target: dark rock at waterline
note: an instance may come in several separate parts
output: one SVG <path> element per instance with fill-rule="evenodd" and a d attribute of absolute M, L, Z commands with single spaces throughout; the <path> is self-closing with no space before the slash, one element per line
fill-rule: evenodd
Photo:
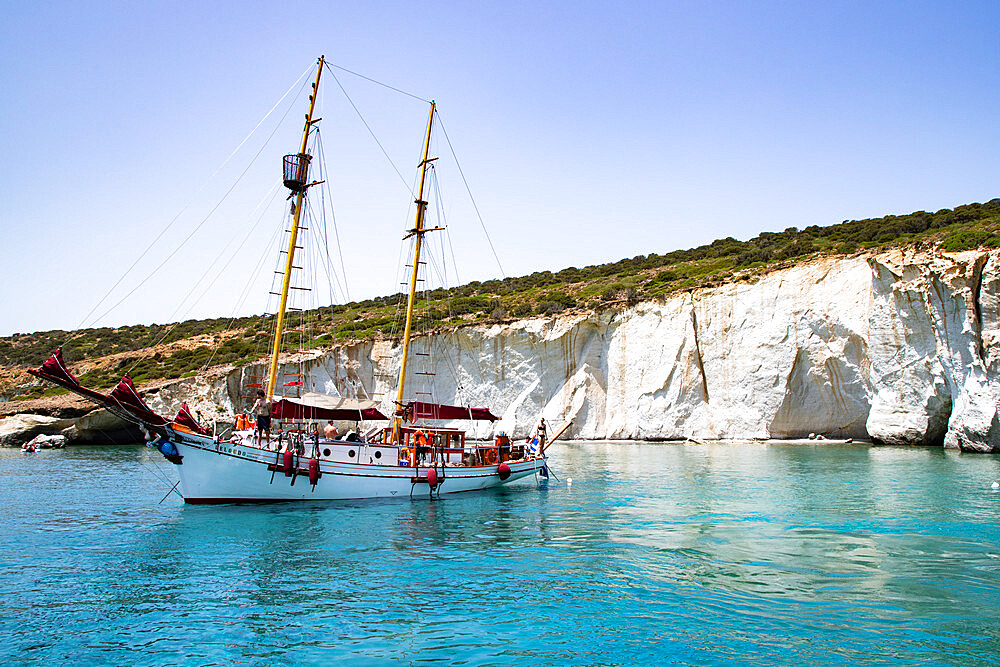
<path fill-rule="evenodd" d="M 124 421 L 112 415 L 104 409 L 90 411 L 78 418 L 63 418 L 45 415 L 31 414 L 18 414 L 0 418 L 0 447 L 20 447 L 39 438 L 45 438 L 46 444 L 38 444 L 41 448 L 59 446 L 86 445 L 127 444 L 143 441 L 143 437 L 137 426 Z"/>
<path fill-rule="evenodd" d="M 63 419 L 41 415 L 25 414 L 3 418 L 0 422 L 0 447 L 19 447 L 31 441 L 39 435 L 60 435 L 62 430 L 73 425 L 75 420 L 69 419 Z"/>

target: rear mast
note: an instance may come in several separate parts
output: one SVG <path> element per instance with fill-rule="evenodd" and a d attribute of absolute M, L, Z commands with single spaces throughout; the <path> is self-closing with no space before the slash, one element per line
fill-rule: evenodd
<path fill-rule="evenodd" d="M 424 234 L 431 231 L 437 231 L 443 228 L 424 228 L 424 220 L 427 203 L 423 197 L 428 164 L 438 158 L 428 158 L 436 102 L 431 101 L 423 155 L 423 159 L 420 164 L 421 174 L 417 199 L 415 227 L 408 232 L 404 239 L 415 235 L 413 261 L 409 287 L 405 326 L 403 336 L 403 349 L 398 384 L 396 403 L 397 414 L 393 424 L 392 442 L 400 443 L 402 439 L 401 429 L 403 420 L 401 413 L 404 406 L 403 401 L 415 299 L 419 268 L 422 242 Z"/>
<path fill-rule="evenodd" d="M 269 379 L 266 388 L 266 396 L 269 401 L 273 400 L 278 371 L 278 362 L 284 328 L 288 294 L 290 286 L 291 273 L 294 267 L 294 255 L 296 249 L 300 218 L 307 188 L 315 183 L 307 184 L 309 162 L 311 158 L 306 153 L 309 134 L 313 124 L 321 119 L 312 120 L 321 75 L 326 58 L 322 55 L 318 61 L 315 81 L 312 85 L 309 107 L 305 122 L 300 152 L 293 156 L 285 156 L 284 163 L 285 168 L 284 181 L 295 196 L 295 203 L 282 287 L 270 362 Z"/>

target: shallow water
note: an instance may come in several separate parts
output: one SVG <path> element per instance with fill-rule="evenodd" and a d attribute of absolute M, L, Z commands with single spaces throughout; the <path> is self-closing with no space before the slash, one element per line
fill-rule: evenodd
<path fill-rule="evenodd" d="M 502 489 L 429 501 L 360 501 L 323 504 L 251 506 L 183 506 L 176 494 L 157 504 L 177 478 L 174 467 L 143 447 L 82 448 L 29 454 L 0 449 L 0 640 L 0 662 L 326 664 L 338 659 L 370 664 L 435 660 L 461 664 L 514 663 L 844 664 L 996 664 L 1000 650 L 1000 495 L 989 488 L 1000 476 L 1000 458 L 930 450 L 808 443 L 630 444 L 625 443 L 557 443 L 551 450 L 555 478 L 538 486 L 529 480 Z"/>

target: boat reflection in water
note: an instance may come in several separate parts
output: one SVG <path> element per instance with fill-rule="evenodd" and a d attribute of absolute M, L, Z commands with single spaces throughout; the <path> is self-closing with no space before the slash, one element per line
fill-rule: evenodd
<path fill-rule="evenodd" d="M 465 661 L 478 664 L 518 661 L 600 664 L 743 663 L 748 657 L 767 664 L 897 664 L 991 664 L 996 653 L 995 611 L 1000 530 L 996 526 L 998 460 L 937 450 L 831 444 L 763 443 L 678 444 L 571 442 L 553 449 L 551 466 L 574 484 L 508 485 L 439 502 L 352 501 L 185 507 L 174 496 L 157 505 L 180 470 L 149 449 L 135 447 L 73 448 L 25 456 L 15 450 L 0 451 L 7 512 L 0 533 L 6 556 L 2 573 L 4 608 L 19 621 L 5 626 L 0 659 L 113 663 L 366 662 Z"/>

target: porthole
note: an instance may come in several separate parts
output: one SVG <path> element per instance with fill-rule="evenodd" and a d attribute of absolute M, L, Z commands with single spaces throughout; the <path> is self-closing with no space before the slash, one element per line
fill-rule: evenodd
<path fill-rule="evenodd" d="M 329 448 L 325 448 L 324 450 L 323 448 L 323 456 L 328 457 L 331 455 L 331 451 Z"/>
<path fill-rule="evenodd" d="M 374 455 L 374 456 L 376 459 L 380 459 L 382 455 L 381 451 L 376 451 Z"/>
<path fill-rule="evenodd" d="M 354 458 L 356 454 L 355 450 L 351 449 L 348 453 L 349 458 Z"/>

